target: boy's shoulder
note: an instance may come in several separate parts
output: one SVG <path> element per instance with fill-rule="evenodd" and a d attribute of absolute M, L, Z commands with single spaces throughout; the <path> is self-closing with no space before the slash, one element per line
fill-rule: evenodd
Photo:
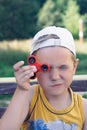
<path fill-rule="evenodd" d="M 87 115 L 87 99 L 83 98 L 82 97 L 83 106 L 86 117 Z"/>
<path fill-rule="evenodd" d="M 36 95 L 38 93 L 39 85 L 37 84 L 33 85 L 31 85 L 30 88 L 30 92 L 29 93 L 31 97 L 32 100 L 32 97 Z"/>
<path fill-rule="evenodd" d="M 83 106 L 85 118 L 85 121 L 83 130 L 87 130 L 87 99 L 83 98 L 82 97 Z"/>

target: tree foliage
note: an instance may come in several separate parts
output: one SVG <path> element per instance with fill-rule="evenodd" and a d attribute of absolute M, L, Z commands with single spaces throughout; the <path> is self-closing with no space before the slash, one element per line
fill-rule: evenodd
<path fill-rule="evenodd" d="M 86 14 L 82 16 L 83 24 L 83 35 L 86 39 L 87 37 L 87 12 Z"/>
<path fill-rule="evenodd" d="M 87 7 L 87 1 L 85 0 L 4 0 L 0 0 L 0 40 L 4 40 L 15 39 L 15 38 L 20 39 L 24 39 L 32 37 L 38 30 L 46 26 L 53 25 L 60 26 L 64 27 L 64 26 L 70 29 L 70 31 L 72 31 L 75 36 L 78 34 L 76 34 L 78 31 L 78 21 L 80 13 L 82 15 L 87 14 L 87 10 L 86 5 Z M 70 1 L 71 1 L 71 5 L 70 2 Z"/>
<path fill-rule="evenodd" d="M 79 31 L 79 21 L 80 17 L 79 12 L 79 7 L 76 3 L 75 1 L 69 0 L 67 7 L 67 10 L 66 10 L 64 15 L 63 18 L 64 23 L 65 27 L 69 29 L 73 34 L 75 38 L 78 37 Z"/>
<path fill-rule="evenodd" d="M 39 17 L 38 21 L 40 28 L 46 26 L 53 25 L 65 27 L 67 28 L 73 33 L 74 37 L 78 37 L 79 28 L 78 24 L 79 22 L 79 16 L 80 18 L 79 11 L 79 7 L 76 2 L 75 0 L 60 0 L 62 1 L 58 0 L 47 0 L 42 9 L 40 10 Z"/>
<path fill-rule="evenodd" d="M 38 1 L 26 0 L 1 0 L 0 3 L 0 40 L 6 39 L 23 38 L 27 38 L 33 36 L 37 29 L 37 15 L 39 8 L 40 8 L 38 3 L 36 2 Z"/>
<path fill-rule="evenodd" d="M 80 9 L 79 11 L 81 15 L 83 15 L 87 13 L 87 0 L 77 0 L 77 4 L 79 5 Z"/>
<path fill-rule="evenodd" d="M 47 0 L 44 5 L 39 12 L 38 19 L 38 23 L 40 28 L 45 26 L 54 25 L 59 26 L 63 26 L 63 20 L 62 22 L 63 19 L 62 18 L 65 8 L 66 10 L 67 0 Z"/>

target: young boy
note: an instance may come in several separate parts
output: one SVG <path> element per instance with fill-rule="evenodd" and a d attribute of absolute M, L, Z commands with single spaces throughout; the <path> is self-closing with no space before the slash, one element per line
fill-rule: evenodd
<path fill-rule="evenodd" d="M 1 130 L 19 130 L 21 126 L 21 130 L 87 130 L 87 100 L 82 98 L 80 95 L 78 95 L 71 90 L 70 86 L 72 82 L 78 63 L 78 59 L 76 57 L 74 42 L 72 35 L 67 29 L 53 26 L 51 26 L 43 29 L 37 33 L 33 39 L 32 47 L 31 50 L 30 55 L 32 56 L 36 59 L 36 63 L 33 65 L 22 66 L 24 65 L 24 61 L 20 61 L 13 66 L 14 70 L 15 77 L 18 85 L 11 102 L 1 120 L 0 129 Z M 36 74 L 38 82 L 38 85 L 32 86 L 30 86 L 29 82 L 31 78 Z M 49 69 L 50 70 L 45 71 L 43 70 L 42 65 L 45 63 Z"/>

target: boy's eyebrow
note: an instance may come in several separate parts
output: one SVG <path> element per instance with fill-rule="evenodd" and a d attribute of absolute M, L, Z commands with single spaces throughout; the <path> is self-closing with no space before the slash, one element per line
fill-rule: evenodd
<path fill-rule="evenodd" d="M 60 66 L 58 67 L 60 68 L 68 68 L 68 65 L 62 65 Z"/>
<path fill-rule="evenodd" d="M 51 68 L 59 68 L 64 67 L 68 67 L 68 65 L 67 64 L 63 64 L 59 66 L 56 66 L 50 65 Z"/>

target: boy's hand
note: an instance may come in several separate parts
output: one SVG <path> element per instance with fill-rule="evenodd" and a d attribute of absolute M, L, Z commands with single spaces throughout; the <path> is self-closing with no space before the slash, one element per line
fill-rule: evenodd
<path fill-rule="evenodd" d="M 29 81 L 30 77 L 31 77 L 35 74 L 33 73 L 37 71 L 37 70 L 35 66 L 28 66 L 30 65 L 26 66 L 22 66 L 24 65 L 24 61 L 20 61 L 18 62 L 13 66 L 15 78 L 16 78 L 16 81 L 18 85 L 21 89 L 25 89 L 25 90 L 29 89 L 30 83 L 29 85 Z"/>

